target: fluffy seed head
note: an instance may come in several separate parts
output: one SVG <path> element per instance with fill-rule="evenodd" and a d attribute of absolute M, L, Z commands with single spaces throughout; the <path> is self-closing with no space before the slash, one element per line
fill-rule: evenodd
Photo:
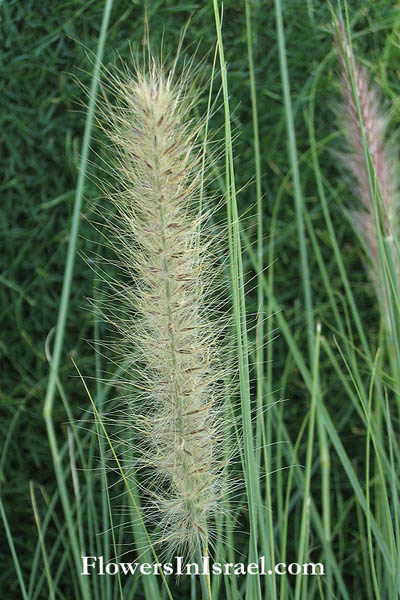
<path fill-rule="evenodd" d="M 379 185 L 380 191 L 376 196 L 384 201 L 383 216 L 383 227 L 385 235 L 391 235 L 389 223 L 393 223 L 395 215 L 394 197 L 393 164 L 385 143 L 387 121 L 381 111 L 379 99 L 376 89 L 371 85 L 367 71 L 359 65 L 354 56 L 340 24 L 336 21 L 337 38 L 336 38 L 340 64 L 342 73 L 341 86 L 343 101 L 342 107 L 347 141 L 350 153 L 345 157 L 347 167 L 351 170 L 356 182 L 356 191 L 362 205 L 362 210 L 353 211 L 355 221 L 364 238 L 370 253 L 373 264 L 372 278 L 379 289 L 377 238 L 374 214 L 374 200 L 371 196 L 366 159 L 361 128 L 352 83 L 351 73 L 353 74 L 355 90 L 358 100 L 363 126 L 376 180 Z"/>
<path fill-rule="evenodd" d="M 142 391 L 129 400 L 129 426 L 135 443 L 136 465 L 141 468 L 140 486 L 145 490 L 149 520 L 155 521 L 159 541 L 168 543 L 170 551 L 186 549 L 189 555 L 196 549 L 204 549 L 209 542 L 214 513 L 222 508 L 222 471 L 224 467 L 221 442 L 221 404 L 223 369 L 219 323 L 209 317 L 211 310 L 206 301 L 211 283 L 210 242 L 203 230 L 204 217 L 198 214 L 198 205 L 202 155 L 198 145 L 199 127 L 192 119 L 193 96 L 188 93 L 188 79 L 178 81 L 154 62 L 146 74 L 138 70 L 135 74 L 113 79 L 110 84 L 117 99 L 115 107 L 108 105 L 103 112 L 103 121 L 116 158 L 120 190 L 111 196 L 117 210 L 114 232 L 121 242 L 122 263 L 132 281 L 122 292 L 126 314 L 116 324 L 123 341 L 124 351 L 134 357 L 135 371 Z"/>

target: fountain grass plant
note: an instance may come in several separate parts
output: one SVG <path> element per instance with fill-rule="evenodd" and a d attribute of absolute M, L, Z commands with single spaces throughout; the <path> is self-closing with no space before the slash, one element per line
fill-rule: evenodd
<path fill-rule="evenodd" d="M 187 63 L 184 77 L 177 78 L 174 65 L 169 71 L 151 58 L 146 73 L 137 68 L 131 75 L 126 66 L 107 82 L 116 99 L 103 106 L 103 122 L 115 159 L 119 190 L 108 195 L 117 212 L 111 227 L 111 236 L 118 240 L 118 261 L 130 283 L 111 294 L 111 321 L 115 323 L 121 337 L 119 343 L 121 356 L 130 363 L 135 375 L 127 384 L 120 426 L 124 425 L 126 452 L 135 458 L 132 468 L 137 475 L 145 498 L 149 522 L 156 525 L 158 543 L 168 547 L 168 556 L 183 554 L 186 559 L 208 554 L 213 541 L 216 513 L 224 513 L 224 503 L 228 490 L 224 488 L 226 463 L 223 434 L 229 430 L 222 417 L 225 386 L 229 379 L 229 351 L 222 349 L 224 323 L 209 299 L 218 295 L 213 287 L 218 271 L 212 237 L 206 230 L 207 212 L 199 212 L 201 188 L 204 183 L 204 120 L 195 121 L 192 110 L 196 99 L 190 85 L 193 74 Z M 116 309 L 117 298 L 123 299 L 120 308 Z M 130 432 L 131 444 L 126 441 L 126 431 Z"/>
<path fill-rule="evenodd" d="M 136 145 L 121 188 L 112 222 L 123 224 L 123 240 L 114 243 L 129 268 L 136 296 L 123 285 L 114 292 L 131 306 L 128 319 L 118 325 L 127 360 L 117 366 L 98 307 L 102 302 L 102 277 L 118 282 L 123 275 L 109 247 L 102 247 L 104 271 L 94 275 L 82 260 L 74 276 L 77 249 L 97 252 L 87 222 L 96 192 L 88 178 L 88 157 L 110 159 L 97 146 L 90 151 L 101 64 L 113 62 L 107 49 L 116 49 L 129 61 L 128 40 L 139 47 L 143 41 L 142 14 L 135 3 L 114 5 L 108 0 L 103 9 L 99 3 L 63 3 L 59 13 L 42 15 L 28 3 L 4 3 L 4 73 L 13 71 L 4 96 L 4 139 L 10 152 L 4 198 L 13 227 L 5 227 L 6 259 L 0 290 L 9 295 L 3 313 L 19 334 L 20 347 L 8 327 L 4 344 L 11 376 L 4 378 L 4 438 L 0 458 L 0 515 L 10 553 L 0 574 L 1 597 L 72 598 L 79 600 L 190 600 L 385 599 L 398 597 L 400 590 L 399 420 L 400 416 L 397 271 L 399 246 L 395 194 L 389 206 L 370 129 L 378 124 L 380 148 L 396 140 L 399 13 L 384 0 L 341 3 L 341 31 L 326 3 L 274 1 L 274 12 L 260 2 L 197 5 L 185 39 L 209 52 L 210 89 L 202 90 L 190 120 L 217 101 L 207 128 L 224 132 L 225 162 L 211 160 L 212 176 L 204 189 L 226 201 L 214 214 L 230 252 L 226 266 L 233 317 L 229 328 L 239 384 L 237 403 L 218 380 L 214 389 L 211 347 L 220 357 L 219 342 L 210 343 L 214 291 L 202 277 L 211 275 L 201 243 L 208 243 L 194 188 L 186 195 L 187 209 L 167 209 L 165 227 L 161 226 L 160 197 L 148 183 L 176 192 L 164 160 L 154 163 L 155 144 L 167 150 L 159 135 L 168 122 L 150 103 L 166 97 L 168 76 L 151 69 L 128 87 L 145 111 L 136 116 L 125 93 L 124 115 L 136 119 L 132 130 L 114 117 L 114 143 L 129 139 Z M 251 563 L 264 555 L 266 565 L 323 563 L 324 576 L 263 575 L 192 577 L 149 574 L 82 576 L 82 555 L 103 557 L 105 565 L 118 561 L 160 562 L 163 548 L 206 546 L 219 563 Z M 368 235 L 375 240 L 374 278 L 365 273 L 369 242 L 345 210 L 366 207 L 337 153 L 349 152 L 344 117 L 342 130 L 333 119 L 330 98 L 340 97 L 334 84 L 344 75 L 346 92 L 339 100 L 351 106 L 352 139 L 356 139 L 358 172 L 368 207 Z M 87 64 L 77 39 L 91 45 L 102 16 L 79 168 L 77 146 L 83 118 L 62 108 L 79 90 L 62 75 L 72 64 Z M 193 4 L 153 2 L 146 7 L 154 44 L 163 37 L 173 56 Z M 174 324 L 166 315 L 174 300 L 164 284 L 168 256 L 174 294 L 181 291 L 196 310 L 180 305 Z M 204 305 L 176 282 L 181 275 L 190 277 L 206 296 Z M 67 257 L 54 344 L 52 330 L 57 301 L 58 271 Z M 245 484 L 218 506 L 226 475 Z M 189 143 L 191 159 L 174 156 L 185 165 L 201 159 L 202 135 Z M 378 95 L 383 107 L 393 101 L 385 131 L 379 126 Z M 147 202 L 131 210 L 128 191 L 134 184 Z M 186 383 L 197 390 L 193 416 L 184 392 Z M 177 367 L 190 370 L 174 389 L 173 353 Z M 174 251 L 165 230 L 183 226 Z M 194 359 L 210 380 L 201 393 Z M 46 360 L 51 364 L 41 430 Z M 83 297 L 95 296 L 93 311 L 82 311 Z M 176 352 L 182 347 L 194 347 L 202 339 L 199 354 Z M 205 339 L 184 328 L 204 324 Z M 359 96 L 360 77 L 373 108 Z M 151 294 L 154 316 L 142 308 Z M 156 419 L 156 406 L 162 407 L 164 429 Z M 36 25 L 50 23 L 38 41 Z M 208 467 L 220 482 L 210 488 Z M 398 162 L 394 142 L 390 155 L 396 171 Z M 93 336 L 97 353 L 83 340 Z M 188 416 L 201 423 L 188 430 Z M 230 430 L 227 437 L 218 424 L 222 420 Z M 207 447 L 198 446 L 208 428 Z M 235 449 L 239 458 L 224 467 Z M 204 483 L 209 504 L 200 497 Z M 138 408 L 145 391 L 148 405 Z M 179 345 L 171 352 L 174 331 Z M 14 169 L 25 164 L 26 176 Z M 205 398 L 217 394 L 212 407 Z M 163 163 L 164 178 L 155 177 Z M 69 354 L 83 377 L 79 380 Z M 139 142 L 146 131 L 145 151 Z M 15 99 L 24 97 L 23 111 Z M 164 416 L 172 394 L 171 412 Z M 132 380 L 142 370 L 146 378 Z M 171 359 L 161 360 L 167 348 Z M 27 218 L 33 235 L 26 233 Z"/>

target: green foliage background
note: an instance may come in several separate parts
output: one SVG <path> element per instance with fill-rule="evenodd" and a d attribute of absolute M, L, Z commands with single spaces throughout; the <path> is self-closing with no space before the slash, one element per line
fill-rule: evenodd
<path fill-rule="evenodd" d="M 81 0 L 50 2 L 5 0 L 1 5 L 1 162 L 2 180 L 0 276 L 1 359 L 0 492 L 24 578 L 29 581 L 38 537 L 28 483 L 33 482 L 41 520 L 57 487 L 42 411 L 49 370 L 44 345 L 57 319 L 84 126 L 87 97 L 105 3 Z M 341 365 L 344 379 L 351 388 L 351 380 L 335 344 L 334 335 L 360 365 L 360 378 L 368 391 L 372 366 L 358 352 L 360 346 L 322 212 L 312 160 L 309 127 L 312 119 L 325 192 L 345 267 L 373 357 L 379 345 L 379 306 L 365 267 L 365 254 L 345 211 L 354 204 L 351 182 L 336 155 L 343 150 L 343 137 L 334 111 L 339 99 L 337 88 L 338 70 L 333 45 L 331 12 L 326 2 L 283 0 L 282 6 L 300 174 L 307 222 L 306 235 L 314 320 L 321 322 L 322 334 Z M 252 36 L 259 121 L 264 221 L 264 266 L 266 276 L 273 239 L 273 293 L 297 346 L 307 362 L 307 346 L 292 175 L 290 170 L 274 8 L 274 2 L 251 0 Z M 244 2 L 227 0 L 224 5 L 222 34 L 228 74 L 239 212 L 251 244 L 256 238 L 253 130 Z M 91 405 L 69 357 L 73 356 L 91 389 L 95 389 L 95 353 L 88 341 L 94 338 L 93 317 L 87 298 L 93 296 L 93 273 L 83 257 L 97 251 L 97 235 L 87 220 L 94 203 L 103 202 L 91 177 L 86 182 L 77 257 L 59 376 L 74 419 L 79 419 Z M 354 49 L 380 88 L 384 104 L 390 111 L 391 135 L 396 161 L 398 156 L 400 13 L 387 0 L 367 0 L 348 2 Z M 375 598 L 367 555 L 373 543 L 365 546 L 366 524 L 341 459 L 329 443 L 330 479 L 333 522 L 332 547 L 350 598 Z M 202 68 L 209 78 L 217 38 L 212 2 L 162 1 L 148 2 L 146 9 L 152 47 L 174 56 L 181 32 L 190 17 L 184 43 L 185 55 L 197 48 L 196 61 L 207 55 Z M 268 314 L 267 347 L 273 347 L 266 386 L 265 406 L 287 399 L 269 410 L 279 412 L 294 445 L 309 408 L 310 397 L 299 368 L 275 317 Z M 364 477 L 366 428 L 326 352 L 322 352 L 319 365 L 321 396 L 360 483 Z M 145 36 L 145 5 L 135 0 L 114 0 L 103 60 L 105 67 L 116 62 L 116 53 L 129 62 L 130 51 L 143 47 Z M 281 513 L 291 469 L 281 470 L 292 463 L 281 448 L 287 441 L 282 431 L 269 424 L 269 446 L 274 534 L 279 549 Z M 17 576 L 5 534 L 0 535 L 0 597 L 20 598 Z M 299 485 L 293 487 L 288 509 L 288 555 L 295 560 L 302 499 Z M 249 252 L 243 252 L 250 329 L 254 324 L 257 310 L 254 269 Z M 311 226 L 344 327 L 346 339 L 338 332 L 310 234 Z M 48 552 L 59 538 L 64 514 L 58 501 L 45 537 Z M 69 559 L 57 580 L 57 598 L 72 598 L 78 593 L 69 574 Z M 54 415 L 60 446 L 67 438 L 67 416 L 58 395 Z M 318 452 L 315 448 L 310 490 L 321 511 Z M 382 598 L 390 598 L 393 581 L 378 556 L 377 569 L 383 576 Z M 323 555 L 319 538 L 311 524 L 310 535 L 311 558 L 318 563 Z M 248 522 L 245 508 L 242 504 L 236 544 L 246 544 Z M 323 592 L 314 584 L 308 597 L 343 597 L 335 586 L 332 593 L 321 582 Z M 222 94 L 209 127 L 223 132 Z M 93 139 L 90 160 L 99 163 L 96 153 L 105 156 L 100 140 Z M 308 439 L 299 440 L 298 460 L 304 465 Z M 174 587 L 174 598 L 188 598 L 187 586 Z M 44 579 L 34 597 L 48 598 L 48 588 Z M 314 116 L 310 112 L 310 95 L 317 76 Z M 101 365 L 103 373 L 114 370 L 106 356 Z M 386 520 L 378 516 L 384 538 L 388 534 Z M 97 589 L 92 597 L 119 597 L 105 594 Z M 135 598 L 146 595 L 139 582 Z M 217 174 L 223 178 L 223 164 L 216 163 Z M 199 107 L 206 108 L 207 94 L 205 90 Z M 397 415 L 393 421 L 393 437 L 398 429 Z M 109 335 L 100 323 L 100 338 Z M 220 87 L 218 66 L 215 89 Z M 218 177 L 212 186 L 219 191 Z M 394 516 L 399 507 L 390 505 Z M 272 309 L 266 294 L 266 309 Z M 294 597 L 287 588 L 284 597 Z"/>

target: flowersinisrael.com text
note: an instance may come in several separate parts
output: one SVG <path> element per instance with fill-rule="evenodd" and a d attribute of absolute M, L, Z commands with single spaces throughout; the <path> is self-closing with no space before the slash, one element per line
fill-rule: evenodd
<path fill-rule="evenodd" d="M 266 565 L 265 557 L 261 556 L 258 563 L 223 563 L 211 561 L 210 557 L 202 557 L 202 563 L 185 563 L 183 557 L 177 555 L 174 562 L 161 563 L 119 562 L 105 562 L 104 556 L 82 556 L 82 570 L 81 575 L 133 575 L 137 573 L 144 575 L 158 575 L 162 574 L 167 575 L 234 575 L 282 575 L 325 575 L 324 565 L 320 563 L 277 563 L 271 566 Z"/>

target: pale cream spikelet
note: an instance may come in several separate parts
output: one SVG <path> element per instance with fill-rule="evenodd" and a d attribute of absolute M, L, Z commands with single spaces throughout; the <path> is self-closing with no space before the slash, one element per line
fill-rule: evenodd
<path fill-rule="evenodd" d="M 122 245 L 121 263 L 133 282 L 119 293 L 129 311 L 116 323 L 126 352 L 133 356 L 137 388 L 128 401 L 128 426 L 132 432 L 132 447 L 136 456 L 135 467 L 139 469 L 138 478 L 146 504 L 148 519 L 156 533 L 155 540 L 165 543 L 170 553 L 182 549 L 190 557 L 195 552 L 205 552 L 212 536 L 214 515 L 223 508 L 223 469 L 221 401 L 225 374 L 222 357 L 220 323 L 210 316 L 212 310 L 207 300 L 214 275 L 210 238 L 204 231 L 205 218 L 198 213 L 202 160 L 199 124 L 191 117 L 195 99 L 189 90 L 189 78 L 179 79 L 153 62 L 147 73 L 137 70 L 133 76 L 128 73 L 112 78 L 109 83 L 116 100 L 103 110 L 104 129 L 112 143 L 120 189 L 110 196 L 117 209 L 113 230 Z"/>

